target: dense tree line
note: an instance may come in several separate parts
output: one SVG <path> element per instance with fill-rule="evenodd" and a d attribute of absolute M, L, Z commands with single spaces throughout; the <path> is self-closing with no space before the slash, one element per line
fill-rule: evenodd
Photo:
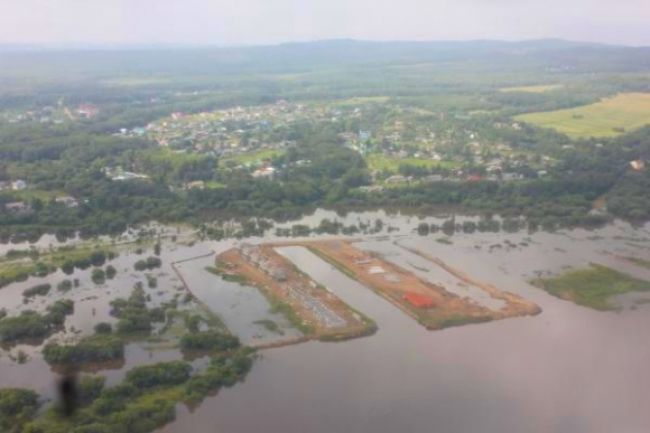
<path fill-rule="evenodd" d="M 51 365 L 79 365 L 87 363 L 119 360 L 123 359 L 124 353 L 124 343 L 121 339 L 108 335 L 94 335 L 81 339 L 78 343 L 71 345 L 63 345 L 53 342 L 46 344 L 43 349 L 43 356 L 46 362 Z"/>
<path fill-rule="evenodd" d="M 204 331 L 185 334 L 181 339 L 180 343 L 182 351 L 219 351 L 235 349 L 240 345 L 238 338 L 232 335 L 217 331 Z"/>
<path fill-rule="evenodd" d="M 172 421 L 175 416 L 175 407 L 178 402 L 199 403 L 207 396 L 223 387 L 231 386 L 243 379 L 253 364 L 252 350 L 241 348 L 231 352 L 214 354 L 206 367 L 200 371 L 194 371 L 189 363 L 181 361 L 165 362 L 137 367 L 128 371 L 124 380 L 116 386 L 105 388 L 103 378 L 87 376 L 82 377 L 79 386 L 78 398 L 79 408 L 74 417 L 64 421 L 56 415 L 59 408 L 53 407 L 41 419 L 36 419 L 37 395 L 31 391 L 21 390 L 0 390 L 0 421 L 18 427 L 12 432 L 49 433 L 98 433 L 148 433 Z"/>

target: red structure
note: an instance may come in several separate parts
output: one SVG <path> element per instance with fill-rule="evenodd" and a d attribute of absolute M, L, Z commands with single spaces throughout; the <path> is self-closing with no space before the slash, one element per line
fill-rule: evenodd
<path fill-rule="evenodd" d="M 419 294 L 410 292 L 404 295 L 403 298 L 408 302 L 414 306 L 418 308 L 431 308 L 435 306 L 435 301 L 429 296 Z"/>

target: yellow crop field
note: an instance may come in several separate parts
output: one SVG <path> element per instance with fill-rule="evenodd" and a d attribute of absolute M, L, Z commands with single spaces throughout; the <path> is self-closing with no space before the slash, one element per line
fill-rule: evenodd
<path fill-rule="evenodd" d="M 517 120 L 536 125 L 541 127 L 552 128 L 573 138 L 602 137 L 613 137 L 639 128 L 650 124 L 650 93 L 623 93 L 610 98 L 606 98 L 596 103 L 579 107 L 548 112 L 530 113 L 514 117 Z"/>

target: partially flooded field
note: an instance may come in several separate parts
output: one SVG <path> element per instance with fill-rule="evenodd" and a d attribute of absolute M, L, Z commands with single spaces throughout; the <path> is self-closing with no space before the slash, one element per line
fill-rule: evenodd
<path fill-rule="evenodd" d="M 110 248 L 114 254 L 95 264 L 66 270 L 59 269 L 42 277 L 32 276 L 23 281 L 10 284 L 0 290 L 0 310 L 7 316 L 0 324 L 3 342 L 0 346 L 0 369 L 8 374 L 0 380 L 0 387 L 23 387 L 35 390 L 45 397 L 54 397 L 54 380 L 65 368 L 48 364 L 43 356 L 43 349 L 50 343 L 72 346 L 96 334 L 97 324 L 106 324 L 124 339 L 124 356 L 109 362 L 84 362 L 76 367 L 84 373 L 98 373 L 107 378 L 107 384 L 117 384 L 127 371 L 138 365 L 181 359 L 183 355 L 179 349 L 179 338 L 187 333 L 185 318 L 194 316 L 202 329 L 225 329 L 220 320 L 205 304 L 185 289 L 182 281 L 174 270 L 172 263 L 180 258 L 184 258 L 195 249 L 193 232 L 173 230 L 174 238 L 165 238 L 163 234 L 172 228 L 166 228 L 154 237 L 141 241 L 126 237 L 118 243 L 105 240 L 68 242 L 61 253 L 68 258 L 70 252 L 67 248 L 100 250 Z M 7 327 L 3 321 L 29 314 L 36 314 L 45 317 L 51 306 L 61 301 L 70 302 L 74 309 L 60 325 L 38 338 L 20 337 L 15 329 Z M 121 319 L 114 314 L 115 300 L 130 298 L 135 288 L 142 288 L 147 311 L 164 311 L 165 316 L 161 322 L 151 321 L 149 329 L 120 330 Z M 36 287 L 47 287 L 48 291 L 29 296 L 25 295 Z M 49 245 L 42 249 L 40 258 L 56 247 Z M 96 270 L 101 270 L 104 275 L 99 279 Z M 13 245 L 6 251 L 15 250 L 20 246 Z M 148 260 L 157 265 L 147 267 Z M 111 267 L 115 275 L 107 271 Z M 143 263 L 145 268 L 136 268 Z"/>
<path fill-rule="evenodd" d="M 272 245 L 254 245 L 247 244 L 231 249 L 218 256 L 217 264 L 221 267 L 224 277 L 241 278 L 241 283 L 259 288 L 268 298 L 275 310 L 282 311 L 306 337 L 331 340 L 339 340 L 361 336 L 374 332 L 375 328 L 374 323 L 360 313 L 353 310 L 325 287 L 316 283 L 297 267 L 290 264 L 283 254 L 284 248 L 276 248 Z M 303 339 L 295 339 L 296 343 Z"/>
<path fill-rule="evenodd" d="M 215 253 L 208 256 L 189 260 L 175 264 L 176 269 L 186 282 L 188 289 L 212 311 L 219 316 L 227 328 L 241 339 L 244 344 L 253 346 L 273 344 L 302 337 L 302 333 L 292 325 L 282 313 L 273 311 L 268 301 L 258 289 L 235 282 L 226 281 L 205 269 L 215 265 Z"/>

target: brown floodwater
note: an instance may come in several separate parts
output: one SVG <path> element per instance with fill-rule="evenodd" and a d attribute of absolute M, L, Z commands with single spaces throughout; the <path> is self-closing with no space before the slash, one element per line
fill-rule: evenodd
<path fill-rule="evenodd" d="M 370 337 L 339 343 L 313 342 L 265 351 L 244 382 L 211 398 L 191 413 L 181 404 L 175 422 L 161 430 L 166 433 L 195 432 L 199 433 L 294 432 L 434 432 L 451 433 L 485 432 L 641 433 L 650 431 L 650 339 L 650 310 L 647 305 L 615 312 L 597 312 L 553 297 L 526 283 L 539 272 L 556 272 L 567 266 L 599 262 L 649 279 L 650 272 L 617 259 L 613 254 L 650 258 L 647 229 L 633 229 L 621 223 L 595 232 L 580 230 L 553 234 L 539 233 L 455 235 L 451 246 L 436 242 L 437 235 L 422 237 L 411 235 L 398 238 L 401 244 L 427 251 L 481 279 L 531 299 L 543 308 L 543 313 L 535 317 L 517 318 L 428 332 L 389 303 L 306 251 L 291 250 L 291 260 L 350 304 L 375 320 L 380 330 Z M 387 259 L 408 255 L 390 240 L 361 243 L 361 247 L 384 252 Z M 638 298 L 647 299 L 650 295 L 634 294 Z"/>
<path fill-rule="evenodd" d="M 531 278 L 594 262 L 625 271 L 640 278 L 650 279 L 650 271 L 620 259 L 621 255 L 650 259 L 650 230 L 617 223 L 596 231 L 576 230 L 553 233 L 491 233 L 457 234 L 447 238 L 440 233 L 422 237 L 413 232 L 421 220 L 413 216 L 388 216 L 382 212 L 338 216 L 332 212 L 320 211 L 302 221 L 315 226 L 324 217 L 350 224 L 371 223 L 378 217 L 400 230 L 378 236 L 364 236 L 358 247 L 376 252 L 434 282 L 455 283 L 399 245 L 423 250 L 483 281 L 530 299 L 542 307 L 543 314 L 428 332 L 394 306 L 301 247 L 284 250 L 291 261 L 352 306 L 376 321 L 379 329 L 373 336 L 337 343 L 311 342 L 263 351 L 244 382 L 209 398 L 191 412 L 183 405 L 178 405 L 176 421 L 160 430 L 165 433 L 332 432 L 414 432 L 469 433 L 473 432 L 644 433 L 650 432 L 650 338 L 650 304 L 641 304 L 650 293 L 632 293 L 615 299 L 621 311 L 598 312 L 553 297 L 527 283 Z M 295 331 L 270 311 L 265 300 L 256 290 L 225 282 L 204 270 L 214 262 L 210 256 L 178 264 L 178 269 L 196 297 L 216 313 L 248 343 L 284 338 L 269 332 L 255 322 L 266 319 L 277 321 L 288 337 Z M 63 295 L 76 299 L 75 314 L 66 323 L 66 333 L 73 334 L 72 326 L 83 335 L 99 320 L 111 320 L 106 305 L 111 298 L 126 295 L 142 275 L 130 271 L 138 255 L 127 250 L 113 263 L 120 272 L 116 280 L 98 288 L 89 281 L 88 270 L 74 274 L 82 280 L 81 289 Z M 40 357 L 39 347 L 21 346 L 0 352 L 0 387 L 25 386 L 50 397 L 55 375 Z M 183 245 L 166 241 L 163 245 L 163 268 L 154 272 L 160 285 L 151 291 L 152 303 L 163 302 L 180 291 L 182 284 L 168 263 L 222 251 L 238 241 L 210 242 Z M 132 366 L 179 358 L 178 350 L 154 348 L 136 342 L 127 347 L 125 365 L 100 372 L 116 384 Z M 14 312 L 26 308 L 40 309 L 60 296 L 56 291 L 26 306 L 22 304 L 22 289 L 42 281 L 32 279 L 0 289 L 0 304 Z M 21 366 L 8 357 L 21 348 L 31 355 L 28 363 Z M 55 284 L 65 276 L 55 273 L 42 280 Z M 466 293 L 480 302 L 490 302 L 478 293 Z M 440 224 L 440 218 L 423 220 Z"/>
<path fill-rule="evenodd" d="M 5 309 L 12 317 L 26 310 L 44 312 L 49 305 L 60 299 L 70 299 L 74 301 L 74 313 L 67 317 L 63 328 L 44 340 L 0 346 L 0 388 L 19 387 L 33 389 L 46 399 L 55 398 L 59 371 L 50 367 L 43 359 L 41 352 L 43 345 L 49 341 L 74 342 L 83 336 L 93 334 L 95 325 L 100 322 L 116 323 L 116 319 L 110 315 L 110 301 L 118 297 L 127 298 L 137 281 L 142 283 L 149 298 L 148 305 L 154 307 L 178 297 L 182 299 L 185 289 L 171 266 L 172 262 L 196 255 L 197 251 L 206 251 L 206 245 L 189 245 L 163 240 L 161 253 L 162 267 L 146 272 L 136 272 L 133 267 L 135 261 L 153 255 L 151 244 L 145 245 L 130 244 L 117 247 L 118 257 L 105 263 L 116 267 L 117 277 L 98 285 L 91 281 L 91 268 L 84 270 L 77 269 L 71 276 L 59 271 L 41 278 L 31 277 L 25 281 L 11 284 L 0 289 L 0 309 Z M 181 359 L 182 355 L 178 349 L 171 348 L 166 340 L 158 344 L 142 341 L 134 341 L 125 346 L 125 361 L 87 366 L 82 372 L 100 374 L 107 378 L 107 384 L 117 384 L 131 368 L 139 365 Z M 25 304 L 22 290 L 42 283 L 48 283 L 53 286 L 47 295 L 35 297 Z M 42 248 L 80 243 L 79 238 L 57 244 L 53 238 L 45 237 L 33 246 Z M 79 285 L 64 293 L 57 290 L 56 285 L 65 279 L 79 279 Z M 25 364 L 19 364 L 15 359 L 20 351 L 29 356 Z M 157 279 L 157 288 L 148 288 L 146 274 Z M 3 249 L 28 248 L 29 244 L 4 244 Z M 196 308 L 196 304 L 192 302 L 186 305 L 181 303 L 180 308 Z M 124 242 L 134 236 L 128 233 L 121 237 Z M 164 228 L 156 227 L 159 232 L 172 231 L 170 227 Z M 202 360 L 197 360 L 195 364 L 200 364 Z M 144 250 L 138 255 L 138 249 Z"/>

